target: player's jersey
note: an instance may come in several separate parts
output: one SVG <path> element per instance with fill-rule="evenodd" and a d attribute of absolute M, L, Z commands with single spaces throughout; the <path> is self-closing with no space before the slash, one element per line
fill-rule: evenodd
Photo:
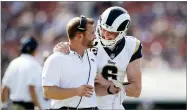
<path fill-rule="evenodd" d="M 117 80 L 121 82 L 124 82 L 124 80 L 126 69 L 128 65 L 133 54 L 134 53 L 136 52 L 141 42 L 134 37 L 130 36 L 126 36 L 117 44 L 116 48 L 113 49 L 113 51 L 107 48 L 104 48 L 101 43 L 102 42 L 98 42 L 98 43 L 95 48 L 92 49 L 92 50 L 96 56 L 98 62 L 97 67 L 97 71 L 98 73 L 103 75 L 104 78 L 110 80 L 110 79 Z"/>
<path fill-rule="evenodd" d="M 136 52 L 140 46 L 140 41 L 138 40 L 134 37 L 130 36 L 126 36 L 117 44 L 113 50 L 108 49 L 110 48 L 105 48 L 103 47 L 101 42 L 98 42 L 98 44 L 92 50 L 96 56 L 97 60 L 97 72 L 98 74 L 102 74 L 103 77 L 108 80 L 116 80 L 120 82 L 124 82 L 124 80 L 126 72 L 127 67 L 132 58 L 133 54 L 136 53 Z M 113 95 L 108 95 L 100 97 L 99 95 L 98 100 L 99 107 L 101 104 L 101 106 L 106 105 L 107 107 L 100 107 L 106 109 L 109 107 L 108 109 L 111 109 L 110 105 L 111 106 L 113 105 L 113 101 L 116 100 L 115 102 L 119 104 L 116 104 L 116 107 L 111 107 L 117 109 L 121 109 L 123 108 L 121 102 L 122 104 L 123 99 L 125 94 L 124 89 L 120 89 L 122 90 L 121 93 Z M 117 97 L 119 98 L 116 98 Z M 122 107 L 119 107 L 120 106 Z"/>

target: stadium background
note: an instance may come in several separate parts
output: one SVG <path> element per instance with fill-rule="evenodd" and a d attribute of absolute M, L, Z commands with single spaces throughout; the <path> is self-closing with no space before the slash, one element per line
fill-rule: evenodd
<path fill-rule="evenodd" d="M 123 105 L 128 109 L 145 109 L 149 110 L 154 109 L 186 109 L 186 62 L 185 64 L 187 46 L 185 41 L 187 37 L 187 12 L 186 14 L 187 6 L 187 2 L 131 2 L 127 1 L 123 2 L 122 1 L 118 2 L 113 2 L 1 2 L 1 80 L 7 67 L 11 60 L 15 58 L 19 55 L 19 40 L 24 36 L 32 35 L 38 40 L 40 44 L 36 58 L 42 65 L 44 56 L 45 53 L 52 53 L 53 46 L 58 42 L 67 40 L 66 33 L 66 24 L 72 17 L 83 15 L 93 18 L 96 22 L 102 12 L 107 8 L 111 6 L 120 6 L 125 8 L 129 13 L 131 17 L 131 25 L 128 34 L 138 38 L 143 43 L 143 57 L 142 64 L 143 78 L 142 76 L 143 84 L 142 93 L 139 99 L 130 98 L 126 98 Z"/>

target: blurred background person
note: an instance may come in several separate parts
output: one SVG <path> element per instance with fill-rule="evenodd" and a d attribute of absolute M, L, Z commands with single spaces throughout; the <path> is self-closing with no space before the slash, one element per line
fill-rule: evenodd
<path fill-rule="evenodd" d="M 35 75 L 40 74 L 41 74 L 41 67 L 34 57 L 33 56 L 35 55 L 38 44 L 36 40 L 32 37 L 23 37 L 25 38 L 21 39 L 20 49 L 20 53 L 21 53 L 19 57 L 12 60 L 7 69 L 4 77 L 3 78 L 2 85 L 3 83 L 2 96 L 2 101 L 4 104 L 7 100 L 9 96 L 9 92 L 10 94 L 10 99 L 13 103 L 15 105 L 21 106 L 17 109 L 23 108 L 21 109 L 34 109 L 34 106 L 36 106 L 40 109 L 41 109 L 40 102 L 39 104 L 37 93 L 37 88 L 39 81 L 37 76 Z"/>
<path fill-rule="evenodd" d="M 129 13 L 131 17 L 131 24 L 127 34 L 134 36 L 141 41 L 143 48 L 142 52 L 143 56 L 142 63 L 142 93 L 139 100 L 130 99 L 126 98 L 125 104 L 127 105 L 126 109 L 131 108 L 136 108 L 140 103 L 147 104 L 151 103 L 151 106 L 161 108 L 165 107 L 170 108 L 184 108 L 186 101 L 186 66 L 185 62 L 187 45 L 186 46 L 187 30 L 187 12 L 186 14 L 187 4 L 185 1 L 168 1 L 134 2 L 126 1 L 104 2 L 55 2 L 28 2 L 17 1 L 13 2 L 1 2 L 1 59 L 2 63 L 1 68 L 2 78 L 11 60 L 19 56 L 19 40 L 23 37 L 19 37 L 32 33 L 36 38 L 40 44 L 37 50 L 36 59 L 42 66 L 43 60 L 43 51 L 46 50 L 51 53 L 54 46 L 60 41 L 68 41 L 64 27 L 70 19 L 76 16 L 83 15 L 93 18 L 97 23 L 98 17 L 103 11 L 112 6 L 119 6 L 125 8 Z"/>

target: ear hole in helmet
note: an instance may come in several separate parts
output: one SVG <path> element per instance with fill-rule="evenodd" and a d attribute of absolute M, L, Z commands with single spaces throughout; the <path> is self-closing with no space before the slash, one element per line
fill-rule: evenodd
<path fill-rule="evenodd" d="M 117 31 L 123 31 L 127 28 L 129 28 L 130 21 L 128 20 L 126 20 L 122 23 L 121 24 L 118 28 Z"/>

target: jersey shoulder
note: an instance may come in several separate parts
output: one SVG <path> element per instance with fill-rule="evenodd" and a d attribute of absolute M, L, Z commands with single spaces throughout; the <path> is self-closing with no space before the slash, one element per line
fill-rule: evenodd
<path fill-rule="evenodd" d="M 125 36 L 125 38 L 124 36 L 125 40 L 133 42 L 134 41 L 138 41 L 139 42 L 141 41 L 136 38 L 137 37 L 131 36 Z"/>
<path fill-rule="evenodd" d="M 141 45 L 142 45 L 140 41 L 140 39 L 139 41 L 136 37 L 132 36 L 125 36 L 125 39 L 127 43 L 130 47 L 135 46 L 134 52 L 132 53 L 135 53 L 138 49 L 140 46 Z"/>

